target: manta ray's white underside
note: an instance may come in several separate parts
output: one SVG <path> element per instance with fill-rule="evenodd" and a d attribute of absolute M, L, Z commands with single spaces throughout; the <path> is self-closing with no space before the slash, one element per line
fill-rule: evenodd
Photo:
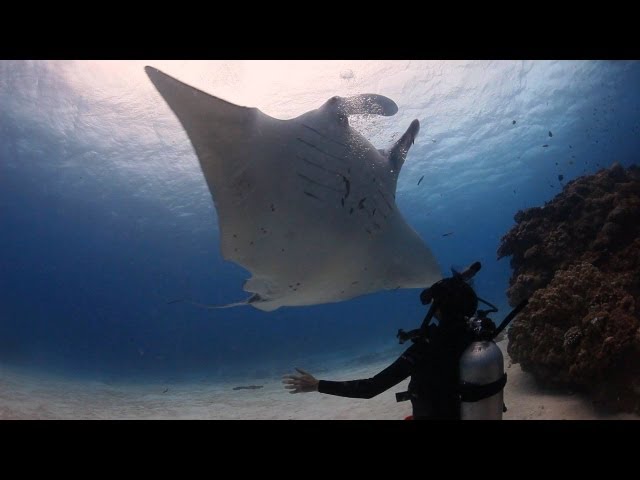
<path fill-rule="evenodd" d="M 379 151 L 348 124 L 348 115 L 358 113 L 394 114 L 398 108 L 388 98 L 377 95 L 363 95 L 347 98 L 334 97 L 317 109 L 290 120 L 277 120 L 255 109 L 237 106 L 193 88 L 151 67 L 146 67 L 147 74 L 182 124 L 194 147 L 218 213 L 222 255 L 249 270 L 253 275 L 244 285 L 244 290 L 253 294 L 246 303 L 268 312 L 282 306 L 299 306 L 335 302 L 386 289 L 427 287 L 441 278 L 441 271 L 431 252 L 414 230 L 408 225 L 396 207 L 395 194 L 397 177 L 405 157 L 419 129 L 415 120 L 400 140 L 388 151 Z"/>

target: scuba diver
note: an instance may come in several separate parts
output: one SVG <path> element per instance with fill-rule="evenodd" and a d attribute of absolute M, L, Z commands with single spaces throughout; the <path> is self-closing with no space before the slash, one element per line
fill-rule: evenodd
<path fill-rule="evenodd" d="M 423 291 L 420 296 L 422 304 L 431 306 L 420 328 L 407 332 L 399 330 L 397 336 L 401 344 L 410 339 L 413 343 L 397 360 L 372 378 L 347 381 L 319 380 L 303 370 L 296 368 L 300 375 L 284 375 L 283 382 L 290 393 L 317 392 L 351 398 L 372 398 L 411 376 L 408 391 L 396 394 L 397 401 L 411 400 L 413 409 L 412 419 L 452 420 L 471 419 L 501 419 L 505 410 L 502 393 L 506 381 L 502 353 L 493 340 L 526 305 L 528 300 L 523 301 L 497 327 L 487 314 L 498 311 L 496 307 L 478 297 L 468 282 L 481 268 L 480 262 L 476 262 L 461 273 L 453 271 L 453 276 L 439 281 Z M 477 310 L 478 300 L 489 306 L 491 310 Z M 438 320 L 437 324 L 431 322 L 434 317 Z"/>

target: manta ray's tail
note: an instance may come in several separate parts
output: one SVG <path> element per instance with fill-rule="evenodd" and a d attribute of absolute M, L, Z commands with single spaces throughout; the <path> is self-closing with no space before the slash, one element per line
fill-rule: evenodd
<path fill-rule="evenodd" d="M 185 302 L 202 308 L 211 309 L 219 309 L 236 307 L 241 306 L 245 306 L 255 302 L 261 300 L 260 295 L 255 294 L 250 297 L 242 301 L 228 304 L 218 305 L 201 303 L 188 298 L 184 298 L 172 300 L 167 302 L 167 304 L 172 304 L 181 302 Z"/>

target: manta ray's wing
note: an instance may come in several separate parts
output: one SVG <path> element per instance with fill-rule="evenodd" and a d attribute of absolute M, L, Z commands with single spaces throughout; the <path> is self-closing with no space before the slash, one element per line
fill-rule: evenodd
<path fill-rule="evenodd" d="M 235 105 L 196 89 L 152 67 L 145 67 L 148 76 L 182 124 L 193 146 L 215 204 L 219 222 L 222 257 L 239 264 L 256 274 L 255 253 L 248 254 L 248 250 L 255 252 L 256 234 L 264 231 L 261 219 L 269 210 L 269 190 L 277 187 L 268 183 L 278 176 L 277 171 L 286 171 L 286 164 L 275 155 L 268 154 L 277 148 L 279 131 L 277 127 L 287 122 L 272 118 L 256 108 L 249 108 Z"/>
<path fill-rule="evenodd" d="M 254 108 L 241 107 L 225 101 L 194 88 L 148 65 L 145 70 L 154 85 L 182 124 L 195 150 L 211 193 L 217 203 L 216 193 L 225 186 L 229 178 L 245 168 L 249 159 L 246 154 L 254 128 L 261 117 L 269 120 L 276 121 Z"/>

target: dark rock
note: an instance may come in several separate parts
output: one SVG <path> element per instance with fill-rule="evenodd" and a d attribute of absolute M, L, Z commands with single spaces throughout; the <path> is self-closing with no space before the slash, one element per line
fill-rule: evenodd
<path fill-rule="evenodd" d="M 507 293 L 512 306 L 529 297 L 530 301 L 509 330 L 509 353 L 515 363 L 520 363 L 524 371 L 531 372 L 541 385 L 567 388 L 588 393 L 597 406 L 610 411 L 640 412 L 640 269 L 640 170 L 637 166 L 626 169 L 617 164 L 592 176 L 578 178 L 568 183 L 560 194 L 542 208 L 533 208 L 518 212 L 515 217 L 516 225 L 503 237 L 497 257 L 511 256 L 512 275 Z"/>

